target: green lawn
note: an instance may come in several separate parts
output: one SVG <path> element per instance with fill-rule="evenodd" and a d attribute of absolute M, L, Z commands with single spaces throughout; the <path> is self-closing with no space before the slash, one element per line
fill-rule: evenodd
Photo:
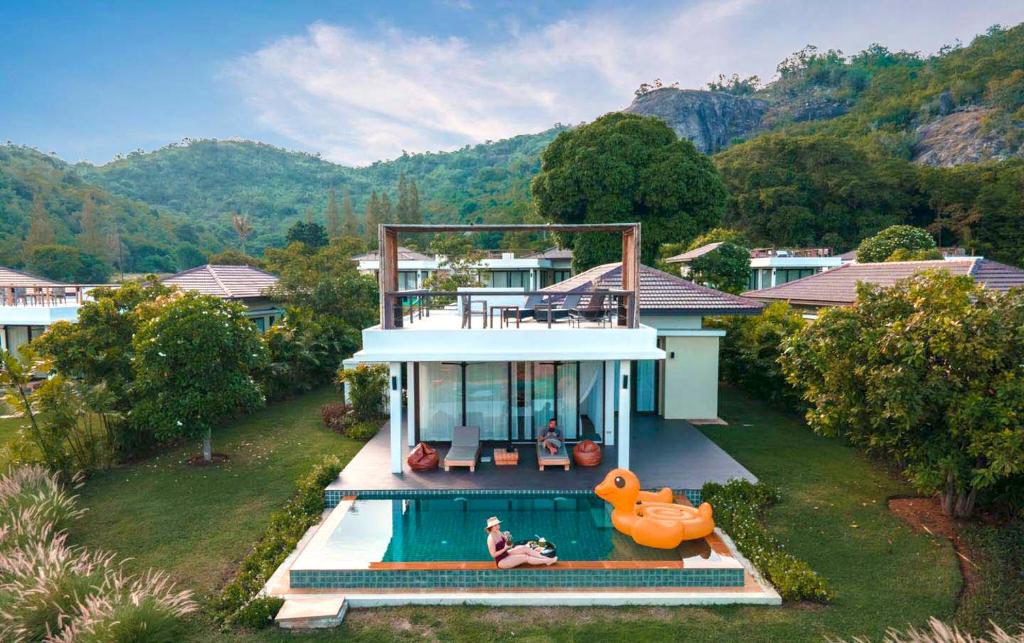
<path fill-rule="evenodd" d="M 217 589 L 230 577 L 237 563 L 264 530 L 268 514 L 282 506 L 295 490 L 296 481 L 326 454 L 337 453 L 348 460 L 363 444 L 340 436 L 321 427 L 319 405 L 338 397 L 332 389 L 324 389 L 292 401 L 275 404 L 214 434 L 214 451 L 228 454 L 231 459 L 227 464 L 208 467 L 189 466 L 184 460 L 198 450 L 198 444 L 183 447 L 149 460 L 96 475 L 81 489 L 81 504 L 88 509 L 82 520 L 73 527 L 72 538 L 77 543 L 108 550 L 133 559 L 130 564 L 136 569 L 151 567 L 167 570 L 183 584 L 204 595 Z"/>
<path fill-rule="evenodd" d="M 783 489 L 784 501 L 770 513 L 769 524 L 791 552 L 805 559 L 829 580 L 838 597 L 831 606 L 787 605 L 781 608 L 544 608 L 500 610 L 485 608 L 400 608 L 351 611 L 341 631 L 294 636 L 271 629 L 256 633 L 218 634 L 203 617 L 191 622 L 191 641 L 317 641 L 336 640 L 373 641 L 438 639 L 466 641 L 517 640 L 537 641 L 668 640 L 821 641 L 823 636 L 867 635 L 877 639 L 888 625 L 923 624 L 929 616 L 952 619 L 961 581 L 949 542 L 914 533 L 886 512 L 886 498 L 912 491 L 848 447 L 813 435 L 800 422 L 724 389 L 721 408 L 729 427 L 708 427 L 703 431 L 762 479 Z M 323 453 L 334 452 L 350 456 L 358 445 L 320 429 L 317 409 L 332 393 L 323 392 L 273 407 L 218 434 L 215 449 L 231 453 L 233 461 L 225 467 L 198 470 L 184 465 L 182 451 L 112 472 L 89 481 L 82 493 L 90 514 L 75 530 L 76 541 L 135 557 L 134 566 L 169 569 L 180 581 L 206 593 L 220 584 L 259 533 L 267 513 L 287 499 L 297 477 Z"/>

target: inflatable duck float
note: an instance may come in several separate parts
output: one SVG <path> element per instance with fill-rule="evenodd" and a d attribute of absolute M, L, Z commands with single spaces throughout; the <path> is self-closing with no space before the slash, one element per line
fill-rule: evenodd
<path fill-rule="evenodd" d="M 639 545 L 662 549 L 674 549 L 684 541 L 702 538 L 712 533 L 715 527 L 710 503 L 702 503 L 698 508 L 674 503 L 671 489 L 664 488 L 657 492 L 641 491 L 638 477 L 630 471 L 623 469 L 614 469 L 608 473 L 604 480 L 595 488 L 595 494 L 613 506 L 612 519 L 613 526 L 620 532 L 631 537 Z"/>

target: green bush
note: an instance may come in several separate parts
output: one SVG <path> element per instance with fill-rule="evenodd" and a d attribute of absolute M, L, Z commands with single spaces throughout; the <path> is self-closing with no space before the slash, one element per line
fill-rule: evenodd
<path fill-rule="evenodd" d="M 736 316 L 711 320 L 709 326 L 724 329 L 726 334 L 721 343 L 721 376 L 723 380 L 761 399 L 787 410 L 796 410 L 802 408 L 802 401 L 798 390 L 788 383 L 779 361 L 784 340 L 800 331 L 807 324 L 799 313 L 793 310 L 784 301 L 768 305 L 759 316 Z"/>
<path fill-rule="evenodd" d="M 388 368 L 382 364 L 360 364 L 353 368 L 342 369 L 338 374 L 337 381 L 341 385 L 348 384 L 348 397 L 350 401 L 354 417 L 359 420 L 367 420 L 380 418 L 384 411 L 384 401 L 386 397 L 388 381 Z"/>
<path fill-rule="evenodd" d="M 343 434 L 348 437 L 357 440 L 368 440 L 375 436 L 380 429 L 382 420 L 379 419 L 375 420 L 363 420 L 355 422 L 349 425 L 344 429 Z"/>
<path fill-rule="evenodd" d="M 243 613 L 258 595 L 269 578 L 296 546 L 305 532 L 319 521 L 324 509 L 324 488 L 337 477 L 343 466 L 338 456 L 330 456 L 314 467 L 298 484 L 297 492 L 281 511 L 274 513 L 270 518 L 268 528 L 249 554 L 243 560 L 235 577 L 224 589 L 213 607 L 227 625 L 244 620 L 249 623 L 249 617 Z"/>
<path fill-rule="evenodd" d="M 825 581 L 803 561 L 782 550 L 782 546 L 765 528 L 762 521 L 765 509 L 780 500 L 779 491 L 762 483 L 753 484 L 745 480 L 733 479 L 726 484 L 708 483 L 702 489 L 703 500 L 713 505 L 716 523 L 733 539 L 739 549 L 777 590 L 784 600 L 806 600 L 824 603 L 830 602 L 833 596 Z"/>
<path fill-rule="evenodd" d="M 254 598 L 234 613 L 227 622 L 232 626 L 253 629 L 259 629 L 272 624 L 274 619 L 284 602 L 281 598 L 265 596 Z"/>

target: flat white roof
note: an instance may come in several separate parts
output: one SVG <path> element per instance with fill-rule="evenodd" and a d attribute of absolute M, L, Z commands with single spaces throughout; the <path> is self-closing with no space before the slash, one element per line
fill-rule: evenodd
<path fill-rule="evenodd" d="M 458 361 L 479 362 L 502 361 L 546 361 L 657 360 L 664 359 L 666 353 L 657 347 L 657 329 L 642 325 L 638 328 L 606 327 L 585 324 L 581 327 L 571 326 L 564 320 L 552 324 L 550 330 L 546 322 L 523 320 L 517 329 L 513 319 L 508 326 L 499 328 L 483 328 L 480 316 L 473 316 L 473 328 L 461 329 L 461 316 L 455 310 L 436 310 L 428 317 L 417 319 L 409 326 L 407 317 L 403 328 L 383 330 L 379 325 L 363 330 L 363 348 L 352 357 L 357 362 L 424 361 Z"/>

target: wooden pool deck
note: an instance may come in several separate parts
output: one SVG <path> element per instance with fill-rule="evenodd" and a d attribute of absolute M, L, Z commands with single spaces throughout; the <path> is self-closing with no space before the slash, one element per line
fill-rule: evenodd
<path fill-rule="evenodd" d="M 574 490 L 591 489 L 603 479 L 607 472 L 617 466 L 617 446 L 603 447 L 602 465 L 588 468 L 578 467 L 573 463 L 569 471 L 556 468 L 538 469 L 534 445 L 517 445 L 520 460 L 517 466 L 496 466 L 493 461 L 493 449 L 505 447 L 505 443 L 484 443 L 481 456 L 491 460 L 479 462 L 475 473 L 461 468 L 445 472 L 442 467 L 430 472 L 413 472 L 407 469 L 400 475 L 390 473 L 390 437 L 386 425 L 347 465 L 336 480 L 327 487 L 328 491 L 477 490 Z M 675 489 L 699 489 L 707 482 L 725 482 L 735 477 L 755 481 L 756 477 L 688 422 L 645 415 L 633 415 L 631 422 L 631 467 L 645 488 L 668 487 Z M 442 463 L 448 444 L 440 443 L 432 445 L 438 448 Z M 729 427 L 723 425 L 712 430 L 729 431 Z M 407 454 L 412 448 L 404 446 L 403 453 Z"/>

